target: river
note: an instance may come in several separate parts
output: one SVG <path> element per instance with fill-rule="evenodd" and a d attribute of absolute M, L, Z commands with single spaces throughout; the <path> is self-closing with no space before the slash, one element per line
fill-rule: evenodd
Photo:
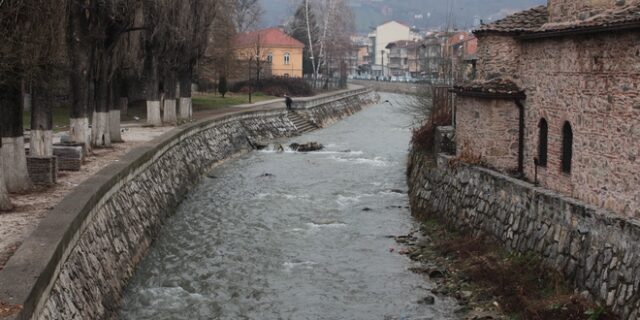
<path fill-rule="evenodd" d="M 408 271 L 413 262 L 398 253 L 398 245 L 391 236 L 407 234 L 419 226 L 410 215 L 405 174 L 412 118 L 403 107 L 409 99 L 400 95 L 382 94 L 382 102 L 328 128 L 279 142 L 283 144 L 317 141 L 325 145 L 325 150 L 312 153 L 278 152 L 272 148 L 253 152 L 222 164 L 209 174 L 188 196 L 168 221 L 134 276 L 125 294 L 121 319 L 454 319 L 455 301 L 436 297 L 433 305 L 420 303 L 434 285 L 422 276 Z"/>

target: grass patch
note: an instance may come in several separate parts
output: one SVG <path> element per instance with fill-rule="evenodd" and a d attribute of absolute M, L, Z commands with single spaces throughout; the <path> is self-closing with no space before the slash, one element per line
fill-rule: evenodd
<path fill-rule="evenodd" d="M 249 103 L 249 99 L 247 94 L 233 93 L 228 93 L 223 99 L 221 95 L 210 94 L 195 96 L 193 98 L 194 112 L 203 111 L 214 109 L 221 108 Z M 271 96 L 258 92 L 252 94 L 252 102 L 255 103 L 274 99 L 278 99 L 278 97 Z"/>
<path fill-rule="evenodd" d="M 545 266 L 537 253 L 513 254 L 506 251 L 497 242 L 481 237 L 477 237 L 445 227 L 437 217 L 422 215 L 422 231 L 430 237 L 428 243 L 423 244 L 431 254 L 424 254 L 424 262 L 438 260 L 438 264 L 444 264 L 449 273 L 441 293 L 452 295 L 463 290 L 470 290 L 474 293 L 470 304 L 482 306 L 497 306 L 499 310 L 511 319 L 527 319 L 536 320 L 551 319 L 602 320 L 619 319 L 605 308 L 582 296 L 574 293 L 562 274 Z"/>
<path fill-rule="evenodd" d="M 69 129 L 70 123 L 70 112 L 69 108 L 63 107 L 59 107 L 57 108 L 53 108 L 53 132 L 65 131 Z M 31 119 L 31 112 L 25 111 L 23 114 L 23 124 L 25 129 L 30 129 Z"/>

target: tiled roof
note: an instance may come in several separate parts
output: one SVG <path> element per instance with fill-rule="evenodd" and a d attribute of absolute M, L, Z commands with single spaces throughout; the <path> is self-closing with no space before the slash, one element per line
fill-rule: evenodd
<path fill-rule="evenodd" d="M 502 32 L 506 33 L 519 32 L 534 31 L 540 28 L 549 21 L 549 14 L 546 6 L 539 6 L 531 9 L 516 13 L 505 18 L 490 24 L 483 25 L 474 32 L 476 33 L 491 32 Z"/>
<path fill-rule="evenodd" d="M 256 46 L 258 43 L 264 47 L 276 47 L 299 48 L 304 48 L 305 46 L 303 43 L 286 34 L 285 32 L 278 28 L 270 28 L 251 32 L 238 34 L 234 40 L 234 48 L 243 48 Z"/>
<path fill-rule="evenodd" d="M 579 20 L 554 23 L 550 23 L 548 11 L 546 6 L 541 6 L 517 13 L 490 24 L 484 25 L 474 32 L 477 34 L 488 33 L 505 33 L 522 35 L 526 37 L 544 36 L 545 34 L 561 32 L 575 32 L 595 30 L 611 28 L 640 27 L 640 3 L 635 3 L 622 8 L 618 8 L 605 11 L 583 20 Z"/>
<path fill-rule="evenodd" d="M 494 97 L 498 96 L 515 98 L 520 97 L 524 97 L 523 91 L 513 81 L 506 79 L 493 79 L 489 81 L 478 81 L 468 82 L 454 87 L 452 91 L 463 96 L 479 96 Z"/>
<path fill-rule="evenodd" d="M 393 42 L 388 44 L 386 48 L 390 49 L 393 47 L 394 47 L 404 48 L 411 49 L 415 48 L 422 43 L 415 41 L 404 40 L 400 40 L 400 41 Z"/>
<path fill-rule="evenodd" d="M 544 33 L 562 31 L 584 30 L 597 28 L 620 27 L 636 23 L 640 23 L 640 3 L 635 3 L 622 8 L 618 8 L 605 11 L 586 19 L 569 22 L 555 23 L 548 23 L 541 27 L 537 32 L 540 33 Z"/>

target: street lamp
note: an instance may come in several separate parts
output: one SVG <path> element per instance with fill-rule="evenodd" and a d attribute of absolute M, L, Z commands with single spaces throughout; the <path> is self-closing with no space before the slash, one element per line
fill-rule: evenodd
<path fill-rule="evenodd" d="M 256 61 L 256 65 L 258 69 L 259 68 L 258 63 L 259 56 L 257 55 L 250 57 L 249 58 L 249 100 L 249 104 L 253 103 L 252 102 L 253 85 L 252 80 L 252 61 L 254 57 L 255 57 Z"/>

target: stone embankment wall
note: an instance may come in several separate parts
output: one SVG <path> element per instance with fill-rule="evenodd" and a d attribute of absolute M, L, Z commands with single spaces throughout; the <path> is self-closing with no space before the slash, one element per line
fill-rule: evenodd
<path fill-rule="evenodd" d="M 20 305 L 22 312 L 8 319 L 111 319 L 117 317 L 123 292 L 132 274 L 161 228 L 166 217 L 172 214 L 185 195 L 204 173 L 217 163 L 251 147 L 251 140 L 265 140 L 296 135 L 297 130 L 281 102 L 275 107 L 259 107 L 215 117 L 175 129 L 147 145 L 134 150 L 117 163 L 108 167 L 81 185 L 50 212 L 30 238 L 28 238 L 0 273 L 0 304 Z M 369 91 L 359 89 L 335 93 L 333 100 L 328 96 L 305 99 L 306 103 L 315 103 L 315 107 L 297 111 L 303 114 L 308 112 L 318 118 L 320 123 L 328 123 L 327 119 L 352 114 L 377 97 Z"/>
<path fill-rule="evenodd" d="M 430 93 L 431 91 L 431 86 L 427 84 L 411 83 L 396 82 L 392 82 L 369 80 L 350 80 L 349 83 L 359 85 L 366 86 L 371 88 L 379 92 L 383 92 L 403 94 L 416 94 L 420 92 L 422 87 L 427 89 L 422 89 Z"/>
<path fill-rule="evenodd" d="M 541 255 L 545 263 L 564 273 L 577 288 L 604 303 L 626 319 L 637 319 L 640 315 L 640 225 L 638 221 L 625 219 L 582 202 L 484 168 L 457 164 L 448 156 L 440 155 L 436 159 L 414 149 L 411 154 L 408 171 L 410 193 L 414 214 L 434 214 L 442 218 L 450 226 L 476 234 L 484 234 L 503 244 L 510 250 L 521 253 L 534 252 Z"/>

